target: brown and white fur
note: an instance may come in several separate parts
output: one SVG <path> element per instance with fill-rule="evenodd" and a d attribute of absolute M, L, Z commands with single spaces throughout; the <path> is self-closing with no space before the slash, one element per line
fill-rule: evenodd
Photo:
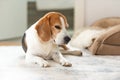
<path fill-rule="evenodd" d="M 65 59 L 59 50 L 58 45 L 60 45 L 68 43 L 70 41 L 70 37 L 68 36 L 67 31 L 68 25 L 66 17 L 60 13 L 56 12 L 49 12 L 35 23 L 28 29 L 25 31 L 22 41 L 22 46 L 26 54 L 26 62 L 29 63 L 33 63 L 38 64 L 42 67 L 46 67 L 50 66 L 48 62 L 45 60 L 52 59 L 57 62 L 64 66 L 72 66 L 72 65 L 69 61 Z"/>
<path fill-rule="evenodd" d="M 102 35 L 108 31 L 113 27 L 116 25 L 119 25 L 120 23 L 120 17 L 111 17 L 109 18 L 105 18 L 98 20 L 93 24 L 89 27 L 85 27 L 80 29 L 81 30 L 76 31 L 76 32 L 71 40 L 68 44 L 68 48 L 70 46 L 77 48 L 81 50 L 83 50 L 87 49 L 91 46 L 95 39 Z"/>

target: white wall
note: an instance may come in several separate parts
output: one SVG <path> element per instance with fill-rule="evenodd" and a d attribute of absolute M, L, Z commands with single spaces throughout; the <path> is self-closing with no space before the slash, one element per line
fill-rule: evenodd
<path fill-rule="evenodd" d="M 30 2 L 35 2 L 37 0 L 26 0 Z"/>
<path fill-rule="evenodd" d="M 37 10 L 44 10 L 57 9 L 70 9 L 74 7 L 74 1 L 76 0 L 68 0 L 70 1 L 66 0 L 36 0 L 36 6 Z"/>
<path fill-rule="evenodd" d="M 0 40 L 11 38 L 16 37 L 18 37 L 22 35 L 27 27 L 27 1 L 25 0 L 0 0 Z"/>
<path fill-rule="evenodd" d="M 120 0 L 85 0 L 85 24 L 88 25 L 89 25 L 95 21 L 102 18 L 107 17 L 115 17 L 113 16 L 118 17 L 120 17 Z"/>
<path fill-rule="evenodd" d="M 120 0 L 75 0 L 75 30 L 77 30 L 81 28 L 82 27 L 88 26 L 90 25 L 95 21 L 102 18 L 109 17 L 120 17 Z"/>

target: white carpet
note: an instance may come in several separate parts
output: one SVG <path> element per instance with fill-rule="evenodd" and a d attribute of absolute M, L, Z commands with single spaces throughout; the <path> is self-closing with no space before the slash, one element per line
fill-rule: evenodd
<path fill-rule="evenodd" d="M 66 55 L 65 57 L 72 62 L 73 66 L 71 67 L 64 67 L 52 61 L 49 61 L 51 65 L 51 67 L 47 68 L 41 68 L 37 65 L 31 65 L 25 64 L 24 59 L 25 59 L 25 55 L 21 47 L 19 46 L 4 46 L 0 47 L 0 80 L 120 80 L 120 56 L 76 56 Z"/>

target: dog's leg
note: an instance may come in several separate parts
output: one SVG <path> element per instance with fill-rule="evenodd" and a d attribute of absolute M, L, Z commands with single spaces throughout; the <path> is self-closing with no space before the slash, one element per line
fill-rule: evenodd
<path fill-rule="evenodd" d="M 58 51 L 59 52 L 55 52 L 52 56 L 53 60 L 54 60 L 64 66 L 68 67 L 72 66 L 72 64 L 64 58 L 60 52 Z"/>
<path fill-rule="evenodd" d="M 64 49 L 64 50 L 68 50 L 69 48 L 65 45 L 60 45 L 58 46 Z"/>
<path fill-rule="evenodd" d="M 38 56 L 27 53 L 26 54 L 26 63 L 32 63 L 40 65 L 42 67 L 49 67 L 49 63 L 45 60 L 42 58 Z"/>
<path fill-rule="evenodd" d="M 60 52 L 64 55 L 70 55 L 81 56 L 82 54 L 81 50 L 80 50 L 69 45 L 60 45 L 58 46 L 63 48 L 64 49 L 60 49 Z"/>

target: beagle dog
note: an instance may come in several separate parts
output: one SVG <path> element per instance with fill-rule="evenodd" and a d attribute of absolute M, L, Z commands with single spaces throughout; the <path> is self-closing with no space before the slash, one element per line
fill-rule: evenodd
<path fill-rule="evenodd" d="M 59 50 L 58 46 L 63 44 L 67 44 L 70 40 L 70 38 L 67 33 L 68 24 L 67 21 L 66 17 L 62 14 L 58 12 L 49 12 L 35 23 L 28 29 L 25 32 L 22 39 L 22 46 L 26 54 L 26 62 L 29 63 L 39 64 L 42 67 L 46 67 L 50 66 L 48 62 L 45 60 L 52 59 L 57 62 L 64 66 L 72 66 L 72 65 L 69 61 L 65 59 Z"/>

